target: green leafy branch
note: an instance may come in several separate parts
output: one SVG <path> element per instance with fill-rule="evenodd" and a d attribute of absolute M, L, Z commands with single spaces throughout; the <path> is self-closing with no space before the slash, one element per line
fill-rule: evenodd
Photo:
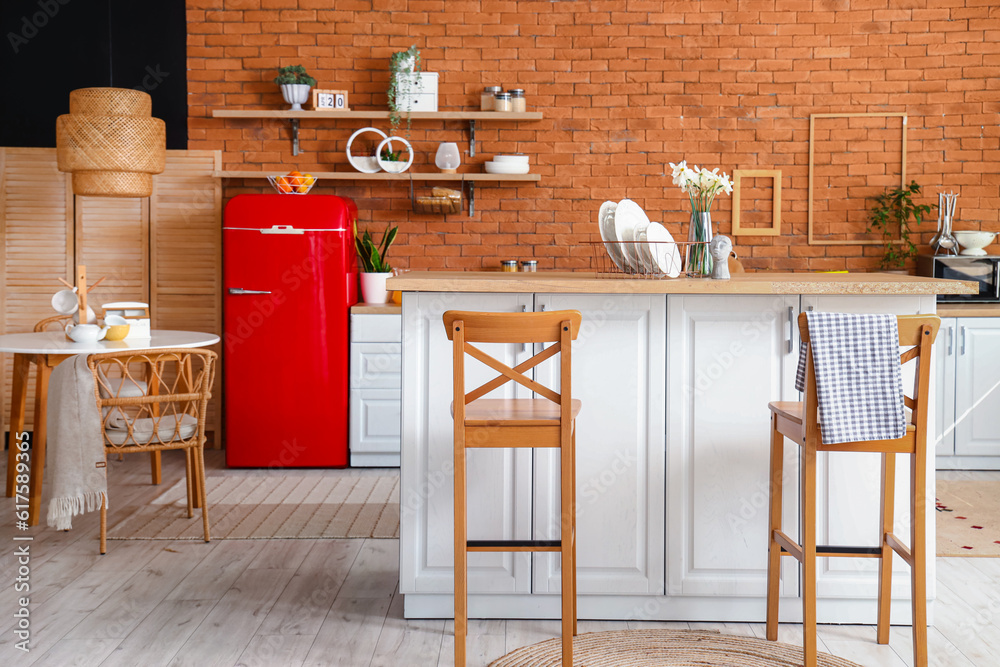
<path fill-rule="evenodd" d="M 306 69 L 301 65 L 292 65 L 279 68 L 279 75 L 274 79 L 274 83 L 279 85 L 300 84 L 307 85 L 314 87 L 317 83 L 316 79 L 307 74 Z"/>
<path fill-rule="evenodd" d="M 936 208 L 936 204 L 914 204 L 913 197 L 920 194 L 922 188 L 914 179 L 906 188 L 892 189 L 874 197 L 876 204 L 871 210 L 868 221 L 867 232 L 875 232 L 881 234 L 884 249 L 880 264 L 882 269 L 904 266 L 906 260 L 917 254 L 917 247 L 911 239 L 912 230 L 908 227 L 911 216 L 918 225 L 922 222 L 923 216 Z M 900 235 L 898 240 L 893 238 L 893 232 L 898 226 Z"/>
<path fill-rule="evenodd" d="M 393 227 L 385 231 L 380 242 L 376 245 L 370 231 L 366 230 L 360 238 L 355 232 L 355 243 L 358 256 L 366 273 L 388 273 L 393 270 L 386 260 L 387 251 L 398 233 L 398 227 Z"/>
<path fill-rule="evenodd" d="M 398 99 L 402 96 L 406 96 L 413 84 L 415 77 L 415 73 L 420 71 L 420 53 L 415 44 L 411 45 L 407 50 L 394 53 L 391 57 L 390 64 L 390 74 L 387 92 L 388 100 L 390 126 L 393 133 L 397 131 L 401 123 L 400 109 L 398 107 Z M 406 116 L 407 124 L 407 136 L 409 136 L 412 120 L 408 112 Z"/>

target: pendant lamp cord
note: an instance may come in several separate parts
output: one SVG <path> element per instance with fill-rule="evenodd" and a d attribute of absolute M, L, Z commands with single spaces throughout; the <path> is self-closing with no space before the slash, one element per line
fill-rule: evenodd
<path fill-rule="evenodd" d="M 109 87 L 113 87 L 113 43 L 112 20 L 112 0 L 108 0 L 108 30 L 109 38 L 108 42 L 109 60 Z"/>

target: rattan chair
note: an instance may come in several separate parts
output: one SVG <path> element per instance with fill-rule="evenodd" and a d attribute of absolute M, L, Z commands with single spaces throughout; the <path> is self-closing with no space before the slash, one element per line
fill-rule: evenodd
<path fill-rule="evenodd" d="M 900 356 L 900 363 L 917 362 L 912 394 L 903 398 L 910 415 L 905 434 L 900 439 L 823 444 L 818 419 L 817 393 L 811 347 L 807 353 L 805 402 L 769 402 L 772 428 L 770 463 L 770 517 L 766 625 L 766 638 L 773 641 L 777 639 L 781 556 L 792 556 L 802 564 L 803 644 L 805 667 L 815 667 L 817 663 L 816 622 L 817 557 L 870 557 L 879 559 L 877 642 L 885 645 L 889 642 L 890 600 L 893 552 L 897 553 L 911 568 L 912 625 L 914 666 L 927 666 L 926 572 L 926 489 L 928 396 L 932 347 L 941 321 L 933 315 L 898 316 L 899 346 L 907 349 Z M 817 481 L 817 454 L 824 451 L 880 453 L 882 461 L 879 545 L 875 546 L 820 546 L 816 545 Z M 792 540 L 782 529 L 783 448 L 786 437 L 801 447 L 800 493 L 801 531 L 798 541 Z M 910 534 L 908 547 L 893 533 L 894 513 L 895 454 L 910 454 Z M 806 345 L 810 340 L 806 312 L 798 317 L 801 340 Z"/>
<path fill-rule="evenodd" d="M 88 357 L 88 365 L 95 379 L 95 395 L 102 418 L 105 453 L 154 452 L 175 449 L 184 449 L 186 457 L 187 500 L 187 516 L 192 518 L 194 505 L 201 506 L 205 541 L 210 541 L 208 508 L 206 501 L 204 468 L 205 423 L 207 406 L 213 384 L 217 354 L 209 350 L 185 348 L 132 352 L 127 351 L 96 354 Z M 100 553 L 106 553 L 106 504 L 102 504 L 100 520 Z M 145 380 L 133 377 L 134 368 L 145 368 Z M 146 386 L 141 396 L 130 395 L 140 386 Z"/>
<path fill-rule="evenodd" d="M 562 573 L 562 656 L 564 665 L 572 665 L 572 639 L 577 633 L 575 512 L 575 420 L 582 403 L 571 398 L 571 341 L 577 339 L 582 315 L 577 311 L 559 311 L 532 313 L 495 313 L 448 311 L 443 317 L 448 338 L 453 341 L 454 441 L 455 657 L 455 667 L 466 665 L 467 605 L 467 556 L 469 552 L 539 551 L 560 553 Z M 466 448 L 493 448 L 536 447 L 559 448 L 561 463 L 561 534 L 559 540 L 468 540 Z M 554 343 L 512 369 L 469 343 Z M 559 393 L 532 380 L 523 374 L 558 353 L 560 357 Z M 465 388 L 465 358 L 467 354 L 501 374 L 496 378 L 469 392 Z M 512 380 L 545 398 L 533 399 L 488 399 L 483 397 Z"/>

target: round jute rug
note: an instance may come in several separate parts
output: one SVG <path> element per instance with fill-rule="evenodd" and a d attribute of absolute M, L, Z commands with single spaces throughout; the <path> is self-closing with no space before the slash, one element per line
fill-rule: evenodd
<path fill-rule="evenodd" d="M 749 637 L 728 635 L 715 632 L 649 629 L 586 633 L 574 638 L 574 666 L 585 667 L 791 667 L 802 665 L 802 648 L 796 646 Z M 518 649 L 491 663 L 489 667 L 561 667 L 561 638 L 555 638 Z M 852 662 L 820 652 L 817 663 L 821 667 L 863 667 Z"/>

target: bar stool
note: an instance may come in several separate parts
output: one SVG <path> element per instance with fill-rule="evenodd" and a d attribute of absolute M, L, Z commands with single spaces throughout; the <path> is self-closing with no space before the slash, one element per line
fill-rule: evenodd
<path fill-rule="evenodd" d="M 448 338 L 453 341 L 454 440 L 455 666 L 462 667 L 466 664 L 467 606 L 467 552 L 527 551 L 560 553 L 562 572 L 562 665 L 572 665 L 572 637 L 576 635 L 575 480 L 575 420 L 582 402 L 571 398 L 571 343 L 578 335 L 581 319 L 579 311 L 559 311 L 532 313 L 495 313 L 448 311 L 442 315 Z M 561 451 L 561 540 L 467 540 L 467 488 L 466 449 L 482 447 L 558 447 Z M 469 343 L 555 343 L 513 369 L 485 353 Z M 560 393 L 555 392 L 523 374 L 558 353 L 560 357 Z M 465 389 L 465 354 L 501 373 L 496 378 L 467 393 Z M 487 399 L 483 396 L 512 380 L 543 397 L 539 399 Z"/>
<path fill-rule="evenodd" d="M 904 436 L 898 439 L 853 442 L 823 445 L 818 420 L 817 392 L 812 347 L 807 350 L 804 402 L 769 402 L 772 430 L 770 464 L 770 518 L 766 628 L 767 640 L 777 640 L 780 562 L 780 556 L 794 556 L 802 565 L 803 636 L 805 667 L 815 667 L 817 663 L 816 626 L 816 557 L 871 557 L 879 559 L 877 643 L 888 644 L 889 636 L 892 553 L 897 553 L 911 568 L 912 622 L 914 664 L 919 667 L 927 666 L 926 575 L 926 457 L 928 398 L 932 346 L 941 321 L 935 315 L 907 315 L 897 317 L 900 347 L 908 348 L 900 356 L 900 364 L 917 361 L 912 396 L 904 396 L 904 405 L 911 411 Z M 816 546 L 816 519 L 817 453 L 824 451 L 882 453 L 881 482 L 880 543 L 877 547 Z M 783 532 L 781 524 L 782 506 L 783 445 L 786 437 L 801 447 L 800 493 L 801 527 L 800 542 L 795 542 Z M 910 454 L 910 505 L 911 527 L 909 548 L 893 533 L 895 465 L 895 454 Z M 802 341 L 805 345 L 811 341 L 805 312 L 797 318 Z"/>

